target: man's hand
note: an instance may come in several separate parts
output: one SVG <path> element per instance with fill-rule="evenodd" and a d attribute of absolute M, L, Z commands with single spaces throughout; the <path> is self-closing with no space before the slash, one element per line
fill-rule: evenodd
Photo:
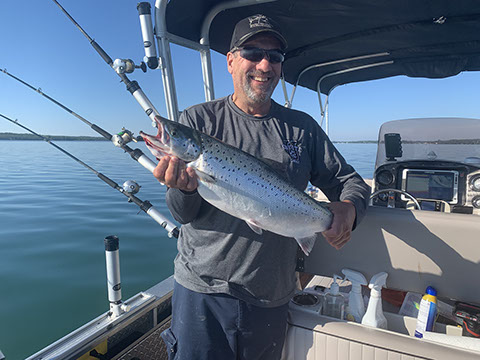
<path fill-rule="evenodd" d="M 176 157 L 164 156 L 160 160 L 153 172 L 156 179 L 170 188 L 176 188 L 185 191 L 194 191 L 198 186 L 197 177 L 195 171 L 191 168 L 187 168 L 185 162 Z"/>
<path fill-rule="evenodd" d="M 333 221 L 330 228 L 323 232 L 322 234 L 330 245 L 339 250 L 350 240 L 352 228 L 356 217 L 356 210 L 352 202 L 347 200 L 340 202 L 334 202 L 327 204 L 328 207 L 333 214 Z"/>

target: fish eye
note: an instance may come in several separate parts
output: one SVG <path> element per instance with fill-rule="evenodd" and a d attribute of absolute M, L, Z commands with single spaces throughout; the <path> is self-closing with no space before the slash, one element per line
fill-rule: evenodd
<path fill-rule="evenodd" d="M 176 134 L 177 134 L 175 130 L 174 129 L 171 133 L 171 136 L 176 136 Z"/>

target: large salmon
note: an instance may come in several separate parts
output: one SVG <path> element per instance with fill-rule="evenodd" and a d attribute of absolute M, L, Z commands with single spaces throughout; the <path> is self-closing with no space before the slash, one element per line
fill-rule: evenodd
<path fill-rule="evenodd" d="M 283 179 L 270 167 L 253 156 L 190 127 L 157 116 L 158 134 L 154 136 L 140 132 L 148 148 L 158 159 L 165 155 L 175 156 L 186 162 L 188 166 L 194 169 L 198 177 L 198 193 L 208 202 L 221 210 L 246 222 L 254 232 L 260 234 L 265 230 L 288 237 L 294 237 L 307 256 L 313 247 L 317 234 L 329 228 L 334 217 L 330 211 Z"/>

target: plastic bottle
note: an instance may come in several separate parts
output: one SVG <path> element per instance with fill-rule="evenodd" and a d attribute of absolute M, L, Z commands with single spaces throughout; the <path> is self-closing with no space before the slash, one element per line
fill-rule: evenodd
<path fill-rule="evenodd" d="M 323 314 L 327 316 L 343 319 L 344 315 L 344 307 L 345 301 L 344 296 L 340 294 L 339 290 L 339 286 L 336 280 L 342 277 L 334 274 L 334 280 L 324 298 Z"/>
<path fill-rule="evenodd" d="M 364 275 L 359 272 L 349 269 L 343 269 L 342 272 L 345 276 L 345 280 L 349 280 L 352 284 L 352 288 L 349 294 L 349 299 L 348 306 L 346 312 L 346 319 L 352 321 L 360 323 L 365 312 L 365 307 L 362 295 L 361 289 L 361 285 L 367 285 L 367 281 Z"/>
<path fill-rule="evenodd" d="M 437 293 L 436 289 L 430 286 L 426 287 L 426 294 L 423 296 L 421 301 L 417 319 L 417 323 L 415 333 L 415 337 L 422 338 L 425 331 L 432 331 L 434 322 L 436 318 L 437 310 L 437 301 L 436 297 Z"/>
<path fill-rule="evenodd" d="M 361 321 L 362 324 L 380 328 L 385 329 L 387 328 L 387 320 L 384 315 L 382 306 L 381 291 L 382 287 L 386 285 L 386 279 L 389 274 L 385 272 L 381 272 L 373 276 L 370 281 L 369 287 L 371 290 L 370 297 L 366 312 Z"/>

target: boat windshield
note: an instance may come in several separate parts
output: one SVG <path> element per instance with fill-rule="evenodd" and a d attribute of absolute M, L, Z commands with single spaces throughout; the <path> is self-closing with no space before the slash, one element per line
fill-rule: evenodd
<path fill-rule="evenodd" d="M 402 153 L 401 157 L 396 157 L 396 161 L 410 161 L 414 160 L 435 161 L 451 161 L 480 167 L 480 119 L 452 118 L 421 118 L 417 119 L 411 119 L 391 121 L 383 124 L 380 129 L 378 142 L 376 164 L 375 169 L 386 163 L 392 162 L 387 157 L 385 146 L 385 134 L 400 134 L 401 139 Z"/>

